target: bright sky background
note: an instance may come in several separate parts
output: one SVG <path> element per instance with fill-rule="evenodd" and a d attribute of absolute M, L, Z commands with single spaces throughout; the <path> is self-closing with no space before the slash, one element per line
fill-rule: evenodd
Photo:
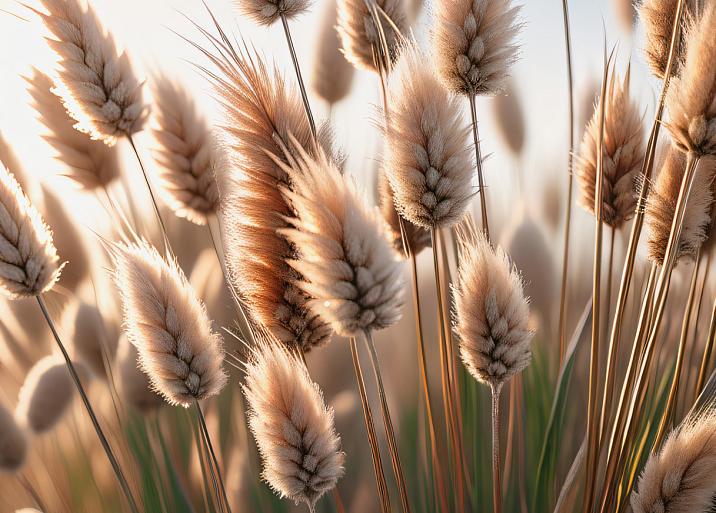
<path fill-rule="evenodd" d="M 525 24 L 521 39 L 521 57 L 513 72 L 519 99 L 527 116 L 528 129 L 525 152 L 520 164 L 510 157 L 494 131 L 490 99 L 478 103 L 484 154 L 493 154 L 485 167 L 491 203 L 508 214 L 510 195 L 515 186 L 514 170 L 521 167 L 529 193 L 541 194 L 550 176 L 559 176 L 560 183 L 564 182 L 564 167 L 566 163 L 566 85 L 561 0 L 528 0 L 521 13 Z M 160 69 L 174 76 L 192 90 L 209 118 L 218 113 L 208 84 L 187 61 L 205 63 L 203 57 L 171 31 L 199 41 L 201 36 L 184 15 L 208 28 L 210 21 L 200 0 L 91 0 L 94 7 L 120 47 L 125 47 L 132 57 L 140 74 L 150 77 L 152 69 Z M 28 75 L 32 64 L 46 71 L 52 70 L 51 57 L 43 39 L 39 21 L 28 11 L 13 0 L 0 0 L 0 7 L 29 18 L 27 23 L 0 11 L 0 123 L 0 128 L 28 169 L 59 187 L 67 187 L 66 180 L 54 176 L 59 166 L 52 159 L 52 151 L 40 137 L 43 129 L 36 120 L 21 75 Z M 617 22 L 612 3 L 626 0 L 570 0 L 574 46 L 574 61 L 577 98 L 600 78 L 604 28 L 609 47 L 618 42 L 618 68 L 622 73 L 631 53 L 634 68 L 633 89 L 646 110 L 653 104 L 658 84 L 647 74 L 641 53 L 641 37 L 628 35 Z M 360 180 L 369 176 L 380 153 L 380 140 L 374 125 L 377 118 L 375 107 L 379 100 L 377 78 L 368 72 L 357 72 L 351 96 L 334 109 L 334 119 L 338 142 L 344 147 L 349 158 L 347 169 Z M 242 19 L 229 0 L 206 0 L 225 27 L 250 42 L 285 69 L 288 81 L 294 79 L 280 24 L 270 28 L 255 27 L 250 20 Z M 310 78 L 318 24 L 324 1 L 318 0 L 310 13 L 291 24 L 304 74 Z M 427 32 L 430 22 L 430 3 L 414 30 L 424 46 L 428 43 Z M 312 94 L 313 109 L 319 119 L 325 117 L 325 105 Z M 144 151 L 149 154 L 151 139 L 144 133 L 139 139 Z M 589 218 L 579 212 L 577 222 L 588 223 Z"/>

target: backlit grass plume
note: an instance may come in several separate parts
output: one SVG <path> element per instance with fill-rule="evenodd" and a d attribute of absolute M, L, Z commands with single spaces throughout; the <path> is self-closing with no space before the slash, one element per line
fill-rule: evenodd
<path fill-rule="evenodd" d="M 686 156 L 675 148 L 669 148 L 662 167 L 648 196 L 645 217 L 648 228 L 648 237 L 647 241 L 650 259 L 658 264 L 662 265 L 670 234 L 676 206 L 686 166 Z M 716 176 L 716 167 L 710 159 L 702 159 L 699 164 L 685 209 L 684 220 L 676 256 L 677 259 L 685 256 L 694 257 L 698 249 L 708 237 L 711 225 L 714 196 L 713 183 Z"/>
<path fill-rule="evenodd" d="M 296 502 L 305 502 L 313 512 L 316 503 L 324 493 L 334 488 L 344 472 L 343 467 L 345 456 L 340 450 L 340 439 L 335 431 L 333 410 L 326 407 L 322 394 L 317 384 L 312 381 L 304 364 L 283 346 L 271 341 L 262 341 L 252 352 L 246 367 L 246 379 L 243 389 L 249 405 L 249 424 L 263 460 L 263 477 L 277 493 Z"/>
<path fill-rule="evenodd" d="M 3 433 L 0 437 L 0 473 L 5 472 L 15 472 L 21 468 L 25 461 L 27 456 L 27 440 L 25 434 L 18 425 L 11 412 L 4 406 L 0 404 L 0 433 Z"/>
<path fill-rule="evenodd" d="M 648 64 L 654 74 L 659 78 L 663 79 L 666 73 L 674 22 L 676 17 L 679 0 L 645 0 L 638 6 L 639 17 L 644 27 L 645 34 L 644 45 L 644 53 Z M 679 60 L 683 55 L 684 45 L 684 33 L 681 29 L 677 45 L 676 59 L 671 72 L 676 71 Z M 681 20 L 687 20 L 690 13 L 693 13 L 694 0 L 685 0 L 684 13 Z"/>
<path fill-rule="evenodd" d="M 153 81 L 155 104 L 154 115 L 156 122 L 153 133 L 157 143 L 156 152 L 156 159 L 161 168 L 162 189 L 171 207 L 177 215 L 197 224 L 205 225 L 208 216 L 214 213 L 218 205 L 218 193 L 215 173 L 220 161 L 217 147 L 208 124 L 200 114 L 193 100 L 187 91 L 164 75 L 157 75 Z"/>
<path fill-rule="evenodd" d="M 238 7 L 243 15 L 249 18 L 258 24 L 263 25 L 271 25 L 277 21 L 283 16 L 287 19 L 291 19 L 307 11 L 311 4 L 311 0 L 233 0 Z"/>
<path fill-rule="evenodd" d="M 403 235 L 405 236 L 412 252 L 416 255 L 431 245 L 430 232 L 422 227 L 416 225 L 404 218 L 402 220 L 402 225 L 403 233 L 401 229 L 399 215 L 393 197 L 393 192 L 388 180 L 387 176 L 384 172 L 380 172 L 378 178 L 378 199 L 381 212 L 391 231 L 387 235 L 392 242 L 394 249 L 400 254 L 404 254 L 405 249 L 404 246 Z"/>
<path fill-rule="evenodd" d="M 133 134 L 141 129 L 146 117 L 147 109 L 142 97 L 142 85 L 133 70 L 127 53 L 118 53 L 113 38 L 104 29 L 91 6 L 85 4 L 83 0 L 40 0 L 47 13 L 37 11 L 52 36 L 46 40 L 58 56 L 58 72 L 61 82 L 57 90 L 71 115 L 77 121 L 76 128 L 110 145 L 119 137 Z"/>
<path fill-rule="evenodd" d="M 155 249 L 145 242 L 133 244 L 116 244 L 111 251 L 115 266 L 114 275 L 122 300 L 124 319 L 124 330 L 129 340 L 139 351 L 141 368 L 148 376 L 153 386 L 171 404 L 187 407 L 197 401 L 218 394 L 226 383 L 227 377 L 223 370 L 223 354 L 221 337 L 212 330 L 211 323 L 203 305 L 189 285 L 183 272 L 173 259 L 168 261 L 161 257 Z"/>
<path fill-rule="evenodd" d="M 277 68 L 270 70 L 259 55 L 246 49 L 237 52 L 217 23 L 223 42 L 221 55 L 198 47 L 218 69 L 216 73 L 208 71 L 224 110 L 223 135 L 230 154 L 232 174 L 223 174 L 220 184 L 222 196 L 221 211 L 223 230 L 222 236 L 230 279 L 255 320 L 267 327 L 275 337 L 290 346 L 299 347 L 306 351 L 327 341 L 332 331 L 320 318 L 308 309 L 306 294 L 292 283 L 299 278 L 286 261 L 295 257 L 295 251 L 279 230 L 286 227 L 285 217 L 293 214 L 280 190 L 281 186 L 292 187 L 287 174 L 269 155 L 282 155 L 282 147 L 288 143 L 288 134 L 292 134 L 302 146 L 312 152 L 315 144 L 300 97 L 286 82 Z"/>
<path fill-rule="evenodd" d="M 455 93 L 469 96 L 494 95 L 502 90 L 508 75 L 509 66 L 517 59 L 518 47 L 514 40 L 521 27 L 517 19 L 520 9 L 509 0 L 441 0 L 436 3 L 435 23 L 433 31 L 436 64 L 439 75 L 447 88 Z"/>
<path fill-rule="evenodd" d="M 75 120 L 67 112 L 60 97 L 53 92 L 55 85 L 49 76 L 34 68 L 32 76 L 25 79 L 28 84 L 28 90 L 33 99 L 33 106 L 38 113 L 38 117 L 48 131 L 44 137 L 56 152 L 57 159 L 67 169 L 63 174 L 85 189 L 107 188 L 120 174 L 119 153 L 116 148 L 107 146 L 100 141 L 92 140 L 90 136 L 74 129 Z"/>
<path fill-rule="evenodd" d="M 460 220 L 468 203 L 474 195 L 472 184 L 474 166 L 468 142 L 469 126 L 464 121 L 458 98 L 442 88 L 430 67 L 425 65 L 426 58 L 413 44 L 404 48 L 391 76 L 389 113 L 390 127 L 386 130 L 387 142 L 385 168 L 398 209 L 405 218 L 417 225 L 428 229 L 443 226 L 451 226 Z"/>
<path fill-rule="evenodd" d="M 716 68 L 712 65 L 716 60 L 716 38 L 712 37 L 716 30 L 716 4 L 708 3 L 699 19 L 687 29 L 685 42 L 686 48 L 683 66 L 669 87 L 667 98 L 667 107 L 670 118 L 667 125 L 678 148 L 686 152 L 691 152 L 698 156 L 711 155 L 716 154 Z"/>
<path fill-rule="evenodd" d="M 53 429 L 61 419 L 71 404 L 75 391 L 71 377 L 65 362 L 61 357 L 50 355 L 38 361 L 28 373 L 19 394 L 15 415 L 20 424 L 36 434 L 44 433 Z M 75 361 L 75 366 L 82 375 L 83 368 Z"/>
<path fill-rule="evenodd" d="M 36 209 L 32 206 L 15 179 L 4 167 L 0 166 L 0 242 L 0 293 L 12 299 L 36 296 L 50 289 L 58 279 L 61 269 L 58 256 L 52 240 L 52 234 Z"/>
<path fill-rule="evenodd" d="M 637 195 L 635 191 L 637 178 L 641 170 L 644 154 L 642 117 L 637 104 L 629 96 L 630 77 L 631 73 L 629 68 L 622 82 L 618 84 L 616 73 L 612 73 L 607 91 L 604 115 L 602 213 L 602 220 L 611 227 L 617 228 L 634 214 Z M 576 162 L 576 173 L 580 186 L 580 203 L 589 212 L 594 213 L 598 152 L 599 154 L 600 108 L 597 106 L 584 134 Z"/>
<path fill-rule="evenodd" d="M 402 269 L 396 254 L 386 238 L 385 225 L 377 208 L 370 209 L 358 194 L 350 177 L 343 176 L 324 153 L 312 157 L 294 142 L 295 157 L 290 165 L 282 164 L 294 187 L 284 192 L 297 214 L 292 221 L 294 228 L 282 230 L 298 250 L 299 256 L 289 264 L 306 279 L 295 283 L 311 297 L 310 306 L 341 335 L 354 336 L 360 333 L 384 328 L 393 324 L 400 318 L 403 299 Z"/>
<path fill-rule="evenodd" d="M 529 316 L 528 302 L 524 295 L 521 277 L 510 261 L 508 255 L 499 247 L 493 248 L 471 223 L 464 222 L 459 229 L 460 264 L 456 283 L 453 288 L 453 295 L 455 330 L 459 338 L 460 352 L 463 361 L 474 378 L 495 388 L 500 386 L 527 366 L 531 359 L 531 341 L 534 334 L 528 326 Z"/>
<path fill-rule="evenodd" d="M 340 49 L 341 45 L 336 27 L 337 19 L 337 0 L 329 0 L 325 5 L 317 40 L 312 79 L 313 88 L 318 95 L 326 101 L 329 105 L 333 105 L 347 96 L 352 84 L 355 69 L 346 59 Z"/>
<path fill-rule="evenodd" d="M 405 33 L 407 26 L 407 20 L 403 0 L 337 0 L 338 16 L 338 24 L 337 28 L 341 43 L 343 52 L 347 60 L 357 67 L 371 71 L 379 72 L 381 60 L 376 57 L 383 46 L 381 41 L 380 32 L 368 5 L 375 6 L 378 10 L 377 16 L 385 38 L 390 61 L 394 61 L 398 55 L 400 42 L 400 35 Z"/>
<path fill-rule="evenodd" d="M 688 419 L 668 437 L 659 453 L 651 455 L 639 480 L 638 491 L 632 492 L 631 503 L 634 513 L 672 513 L 682 512 L 705 513 L 713 511 L 714 499 L 716 495 L 716 480 L 712 479 L 716 471 L 716 414 L 712 411 L 694 419 Z"/>

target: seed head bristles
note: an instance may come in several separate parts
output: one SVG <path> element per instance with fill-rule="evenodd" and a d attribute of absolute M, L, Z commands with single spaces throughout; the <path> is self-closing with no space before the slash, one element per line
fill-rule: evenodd
<path fill-rule="evenodd" d="M 666 103 L 670 118 L 667 125 L 678 148 L 685 152 L 693 152 L 696 156 L 716 155 L 716 69 L 713 65 L 716 60 L 716 40 L 713 36 L 716 31 L 716 4 L 708 3 L 701 17 L 686 29 L 684 63 L 669 88 Z"/>
<path fill-rule="evenodd" d="M 52 288 L 59 277 L 61 268 L 50 230 L 35 208 L 29 201 L 12 174 L 7 171 L 4 166 L 0 166 L 0 240 L 0 293 L 12 299 L 36 296 Z"/>
<path fill-rule="evenodd" d="M 331 105 L 336 103 L 344 98 L 349 94 L 353 79 L 355 69 L 346 59 L 340 49 L 341 43 L 336 29 L 337 17 L 337 0 L 329 0 L 325 5 L 316 46 L 316 53 L 313 70 L 312 81 L 313 88 L 318 95 Z"/>
<path fill-rule="evenodd" d="M 496 389 L 527 366 L 531 359 L 531 342 L 533 334 L 529 327 L 529 306 L 523 292 L 523 285 L 520 276 L 503 250 L 497 246 L 494 250 L 470 219 L 462 222 L 458 228 L 458 240 L 460 252 L 460 264 L 456 283 L 453 287 L 454 328 L 459 338 L 460 353 L 463 361 L 474 378 Z"/>
<path fill-rule="evenodd" d="M 306 12 L 312 4 L 312 0 L 234 0 L 234 3 L 239 9 L 242 14 L 258 24 L 267 26 L 271 25 L 283 17 L 290 20 Z"/>
<path fill-rule="evenodd" d="M 440 86 L 430 67 L 425 65 L 425 57 L 412 42 L 402 49 L 390 82 L 390 101 L 389 110 L 390 128 L 386 130 L 387 144 L 385 162 L 385 170 L 393 192 L 397 208 L 406 219 L 419 226 L 429 229 L 434 227 L 451 226 L 460 220 L 474 192 L 471 184 L 474 166 L 468 141 L 469 127 L 464 121 L 458 99 Z"/>
<path fill-rule="evenodd" d="M 157 124 L 152 131 L 157 143 L 156 158 L 161 167 L 162 190 L 172 209 L 177 215 L 202 226 L 207 223 L 207 216 L 215 212 L 218 205 L 218 193 L 216 181 L 216 170 L 221 161 L 219 151 L 208 124 L 200 115 L 194 102 L 186 90 L 166 76 L 160 74 L 153 78 L 153 96 L 155 100 L 154 116 Z"/>
<path fill-rule="evenodd" d="M 220 182 L 222 227 L 222 237 L 230 279 L 255 320 L 267 327 L 275 337 L 291 347 L 299 347 L 305 352 L 326 342 L 331 334 L 330 327 L 307 308 L 307 296 L 292 283 L 300 278 L 288 265 L 287 260 L 295 257 L 295 250 L 278 230 L 287 226 L 284 218 L 293 212 L 280 191 L 280 186 L 291 186 L 287 174 L 269 155 L 281 156 L 290 132 L 308 152 L 316 149 L 300 97 L 288 85 L 276 67 L 271 73 L 257 51 L 251 51 L 245 46 L 238 52 L 215 20 L 220 40 L 199 27 L 215 50 L 211 51 L 193 43 L 218 69 L 217 73 L 203 69 L 211 80 L 224 109 L 225 121 L 222 127 L 225 142 L 230 150 L 231 164 L 236 173 L 223 175 Z M 324 133 L 319 133 L 319 145 L 326 144 Z"/>
<path fill-rule="evenodd" d="M 161 395 L 153 390 L 148 375 L 139 368 L 138 352 L 135 346 L 129 342 L 126 336 L 122 335 L 118 343 L 116 362 L 119 377 L 118 386 L 124 400 L 141 412 L 146 414 L 157 409 L 166 403 Z"/>
<path fill-rule="evenodd" d="M 669 148 L 661 170 L 648 196 L 645 213 L 645 217 L 649 230 L 648 240 L 649 258 L 658 264 L 662 265 L 682 181 L 686 166 L 686 158 L 682 152 L 674 148 Z M 713 182 L 716 175 L 716 167 L 710 159 L 702 159 L 696 171 L 692 188 L 686 206 L 683 226 L 677 252 L 677 260 L 682 257 L 693 257 L 704 241 L 708 238 L 711 222 L 714 198 Z"/>
<path fill-rule="evenodd" d="M 334 411 L 326 406 L 318 385 L 312 381 L 305 366 L 299 358 L 273 339 L 264 339 L 257 344 L 246 367 L 246 380 L 243 389 L 249 408 L 249 424 L 263 460 L 263 477 L 277 493 L 296 502 L 305 502 L 313 512 L 316 503 L 324 493 L 333 489 L 344 473 L 343 467 L 345 456 L 340 450 L 340 439 L 334 429 Z"/>
<path fill-rule="evenodd" d="M 73 398 L 75 390 L 69 371 L 63 359 L 55 355 L 49 355 L 38 361 L 27 374 L 25 381 L 19 393 L 15 416 L 19 424 L 36 434 L 40 434 L 52 430 L 61 419 L 69 407 Z M 75 367 L 81 375 L 86 374 L 83 367 L 78 362 L 74 362 Z"/>
<path fill-rule="evenodd" d="M 416 225 L 404 218 L 402 220 L 402 231 L 398 212 L 394 201 L 392 189 L 390 186 L 386 173 L 382 171 L 378 173 L 378 196 L 380 209 L 384 219 L 391 231 L 386 234 L 391 241 L 395 251 L 402 255 L 405 255 L 403 236 L 406 238 L 412 252 L 416 255 L 431 245 L 430 231 Z"/>
<path fill-rule="evenodd" d="M 692 419 L 688 419 L 668 437 L 659 453 L 651 455 L 639 480 L 638 491 L 634 491 L 631 496 L 631 505 L 634 513 L 673 513 L 682 512 L 705 513 L 712 511 L 714 495 L 716 497 L 716 480 L 712 478 L 716 472 L 716 413 L 711 411 Z"/>
<path fill-rule="evenodd" d="M 665 76 L 673 28 L 679 0 L 644 0 L 638 8 L 639 12 L 639 17 L 644 27 L 645 35 L 644 51 L 647 62 L 655 76 L 661 79 Z M 679 32 L 679 37 L 677 41 L 675 60 L 672 66 L 672 73 L 676 72 L 679 63 L 683 57 L 684 49 L 684 31 L 682 26 Z M 688 20 L 694 12 L 694 0 L 686 0 L 682 20 Z"/>
<path fill-rule="evenodd" d="M 606 98 L 603 140 L 603 149 L 602 221 L 613 228 L 617 228 L 634 214 L 636 202 L 636 181 L 641 169 L 644 158 L 643 136 L 644 132 L 642 120 L 637 103 L 629 98 L 630 72 L 629 67 L 622 83 L 617 83 L 616 73 L 612 72 Z M 580 186 L 580 203 L 585 209 L 594 214 L 599 132 L 599 107 L 597 104 L 594 114 L 585 131 L 576 162 L 576 173 Z"/>
<path fill-rule="evenodd" d="M 84 0 L 40 0 L 47 13 L 34 10 L 41 18 L 51 35 L 46 41 L 58 57 L 58 74 L 61 82 L 56 90 L 61 97 L 70 115 L 77 121 L 76 128 L 112 146 L 118 137 L 132 134 L 141 130 L 149 111 L 142 98 L 142 84 L 134 74 L 128 55 L 117 51 L 112 36 L 105 31 L 91 6 L 85 4 Z"/>
<path fill-rule="evenodd" d="M 517 59 L 518 49 L 515 39 L 523 24 L 517 21 L 521 7 L 513 5 L 512 0 L 442 0 L 436 4 L 435 23 L 433 30 L 434 50 L 438 74 L 446 87 L 454 93 L 469 96 L 479 95 L 492 96 L 502 91 L 511 65 Z"/>
<path fill-rule="evenodd" d="M 19 470 L 25 462 L 27 454 L 27 440 L 23 431 L 18 425 L 15 419 L 10 411 L 2 405 L 0 405 L 0 432 L 2 435 L 0 438 L 0 473 L 5 472 L 13 473 Z"/>
<path fill-rule="evenodd" d="M 148 242 L 142 241 L 134 244 L 119 243 L 113 246 L 111 253 L 115 265 L 114 276 L 123 303 L 124 330 L 129 340 L 138 350 L 142 370 L 148 375 L 153 387 L 171 404 L 187 407 L 199 400 L 218 394 L 226 383 L 227 377 L 223 370 L 223 353 L 221 337 L 212 331 L 211 322 L 202 303 L 197 297 L 175 260 L 165 260 Z"/>
<path fill-rule="evenodd" d="M 277 159 L 288 174 L 293 185 L 292 190 L 284 189 L 285 197 L 291 202 L 296 217 L 290 221 L 294 228 L 281 230 L 298 250 L 298 258 L 290 261 L 290 265 L 306 279 L 294 283 L 309 295 L 311 308 L 333 327 L 335 332 L 344 336 L 355 336 L 363 332 L 381 329 L 392 325 L 400 318 L 403 299 L 402 265 L 386 237 L 386 226 L 377 208 L 369 208 L 356 190 L 351 178 L 341 175 L 336 167 L 323 152 L 312 158 L 292 137 L 294 157 L 288 165 Z"/>
<path fill-rule="evenodd" d="M 38 117 L 48 131 L 44 138 L 56 152 L 56 159 L 67 167 L 64 176 L 74 181 L 79 186 L 89 190 L 108 187 L 120 174 L 119 153 L 115 147 L 109 147 L 100 141 L 93 140 L 86 134 L 74 129 L 75 121 L 67 112 L 61 98 L 52 92 L 55 86 L 51 78 L 34 67 L 32 77 L 24 77 L 28 85 L 28 90 L 33 99 L 33 107 L 37 111 Z"/>
<path fill-rule="evenodd" d="M 398 56 L 401 34 L 405 33 L 407 26 L 407 20 L 403 0 L 337 0 L 338 18 L 337 30 L 341 41 L 342 50 L 347 60 L 356 67 L 376 72 L 380 72 L 381 59 L 375 59 L 384 43 L 388 50 L 388 60 L 393 63 Z M 379 9 L 378 18 L 376 23 L 375 8 Z M 383 37 L 381 37 L 378 23 L 382 29 Z"/>

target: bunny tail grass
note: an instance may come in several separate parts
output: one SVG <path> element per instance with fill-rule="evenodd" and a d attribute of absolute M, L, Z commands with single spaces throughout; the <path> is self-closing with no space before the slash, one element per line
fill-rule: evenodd
<path fill-rule="evenodd" d="M 62 354 L 85 407 L 106 454 L 111 464 L 132 512 L 139 513 L 139 509 L 130 489 L 129 485 L 123 472 L 100 425 L 75 368 L 64 346 L 48 311 L 41 295 L 37 295 L 36 298 L 43 315 Z"/>

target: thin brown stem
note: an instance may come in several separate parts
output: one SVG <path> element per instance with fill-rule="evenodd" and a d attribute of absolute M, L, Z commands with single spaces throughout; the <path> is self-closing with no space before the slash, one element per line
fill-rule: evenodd
<path fill-rule="evenodd" d="M 21 485 L 32 498 L 38 507 L 42 511 L 49 511 L 35 488 L 30 482 L 27 477 L 21 474 L 17 474 L 17 478 Z"/>
<path fill-rule="evenodd" d="M 478 126 L 476 103 L 476 98 L 474 94 L 468 96 L 470 104 L 470 108 L 472 121 L 472 131 L 476 162 L 476 166 L 480 199 L 481 216 L 482 224 L 482 229 L 487 240 L 490 241 L 490 237 L 486 199 L 486 194 L 483 174 L 482 159 Z"/>
<path fill-rule="evenodd" d="M 491 395 L 492 401 L 491 419 L 492 417 L 492 472 L 493 494 L 493 513 L 501 513 L 502 509 L 501 483 L 500 472 L 500 411 L 499 406 L 502 384 L 492 385 Z"/>
<path fill-rule="evenodd" d="M 679 387 L 681 374 L 688 335 L 690 325 L 693 306 L 696 295 L 697 281 L 700 265 L 700 250 L 697 253 L 692 273 L 688 296 L 684 312 L 674 373 L 666 405 L 664 409 L 654 443 L 654 447 L 659 447 L 668 428 L 669 428 L 676 403 Z"/>
<path fill-rule="evenodd" d="M 281 15 L 281 19 L 288 47 L 291 55 L 292 61 L 297 78 L 305 110 L 309 123 L 311 131 L 315 139 L 317 135 L 316 126 L 306 91 L 305 85 L 298 60 L 288 24 L 288 22 L 283 12 Z"/>
<path fill-rule="evenodd" d="M 220 505 L 223 501 L 224 508 L 227 513 L 231 513 L 231 510 L 223 479 L 221 469 L 213 447 L 213 446 L 204 415 L 198 400 L 195 403 L 200 426 L 209 456 L 211 458 L 209 462 L 210 467 L 215 468 L 216 477 L 218 486 L 217 493 L 221 493 L 216 497 Z"/>
<path fill-rule="evenodd" d="M 391 510 L 390 499 L 380 456 L 380 451 L 376 434 L 373 418 L 366 391 L 365 384 L 358 353 L 355 338 L 351 337 L 350 342 L 350 346 L 359 393 L 363 410 L 364 418 L 374 469 L 378 494 L 382 513 L 389 513 Z"/>
<path fill-rule="evenodd" d="M 448 509 L 445 493 L 445 485 L 442 467 L 438 453 L 438 443 L 432 406 L 432 402 L 429 381 L 423 334 L 416 258 L 414 253 L 410 250 L 410 264 L 411 270 L 413 306 L 415 314 L 416 324 L 416 334 L 418 350 L 418 362 L 424 401 L 428 420 L 428 427 L 430 440 L 434 482 L 443 512 L 447 513 Z"/>
<path fill-rule="evenodd" d="M 160 228 L 161 230 L 165 248 L 165 252 L 168 256 L 172 253 L 167 230 L 163 219 L 154 193 L 143 162 L 134 141 L 133 137 L 129 134 L 127 134 L 127 138 L 136 157 L 140 167 L 146 186 L 150 196 L 154 212 Z"/>
<path fill-rule="evenodd" d="M 572 171 L 575 133 L 574 122 L 574 94 L 572 61 L 571 38 L 568 5 L 568 0 L 562 0 L 562 5 L 568 84 L 568 106 L 569 140 L 567 174 L 567 194 L 566 211 L 563 244 L 562 268 L 559 315 L 559 360 L 561 364 L 566 347 L 566 319 L 567 309 L 566 301 L 568 285 L 569 245 L 570 233 L 573 187 L 573 175 Z"/>
<path fill-rule="evenodd" d="M 450 354 L 447 340 L 445 335 L 446 331 L 445 311 L 442 295 L 442 283 L 438 255 L 438 246 L 437 227 L 432 227 L 431 234 L 434 274 L 436 290 L 439 326 L 439 340 L 441 371 L 441 376 L 444 410 L 447 431 L 450 437 L 454 468 L 453 469 L 455 476 L 457 500 L 459 511 L 464 511 L 464 486 L 462 472 L 462 459 L 458 449 L 456 420 L 454 400 L 451 387 L 450 362 L 449 363 Z"/>
<path fill-rule="evenodd" d="M 109 460 L 129 505 L 133 513 L 139 513 L 138 507 L 125 476 L 111 448 L 82 384 L 78 374 L 64 346 L 48 311 L 41 295 L 37 295 L 36 298 L 43 315 L 63 356 L 69 371 L 102 446 Z"/>
<path fill-rule="evenodd" d="M 365 341 L 370 357 L 378 389 L 384 426 L 386 432 L 389 450 L 403 510 L 407 513 L 411 511 L 408 497 L 408 493 L 401 461 L 395 435 L 391 416 L 387 400 L 384 383 L 382 377 L 379 360 L 372 335 L 370 331 L 364 331 Z"/>
<path fill-rule="evenodd" d="M 590 362 L 587 418 L 587 450 L 585 491 L 583 501 L 583 511 L 591 513 L 594 500 L 596 475 L 598 468 L 600 443 L 599 438 L 599 419 L 598 402 L 601 324 L 600 320 L 601 310 L 601 291 L 602 239 L 603 223 L 602 219 L 603 191 L 604 130 L 606 90 L 609 72 L 609 61 L 606 60 L 606 51 L 602 86 L 599 105 L 599 128 L 597 144 L 597 154 L 594 201 L 595 231 L 592 301 L 592 318 Z"/>
<path fill-rule="evenodd" d="M 708 335 L 701 364 L 695 389 L 695 398 L 698 398 L 702 391 L 706 381 L 709 371 L 709 366 L 713 351 L 716 338 L 716 300 L 714 300 L 710 322 Z"/>

